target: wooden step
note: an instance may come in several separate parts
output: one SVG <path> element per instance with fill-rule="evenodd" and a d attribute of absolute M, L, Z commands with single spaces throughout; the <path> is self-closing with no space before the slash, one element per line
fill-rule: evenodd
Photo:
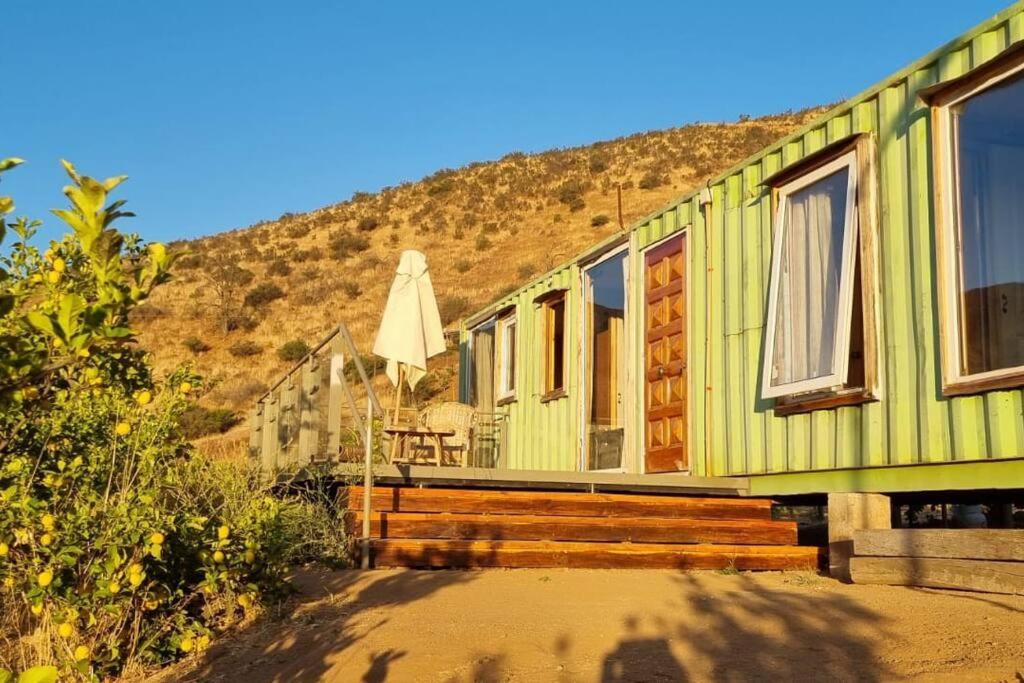
<path fill-rule="evenodd" d="M 434 488 L 374 487 L 372 495 L 372 510 L 388 512 L 451 513 L 565 516 L 637 517 L 750 520 L 771 520 L 771 501 L 767 499 L 735 498 L 709 498 L 672 495 L 626 494 Z M 347 506 L 353 510 L 362 509 L 362 486 L 351 486 L 349 490 Z"/>
<path fill-rule="evenodd" d="M 373 565 L 381 567 L 440 568 L 586 568 L 706 570 L 710 569 L 763 570 L 814 570 L 819 567 L 821 550 L 813 547 L 721 545 L 685 545 L 540 541 L 496 541 L 383 539 L 372 541 Z"/>
<path fill-rule="evenodd" d="M 385 512 L 371 514 L 371 535 L 377 538 L 398 539 L 530 540 L 654 543 L 698 543 L 760 545 L 787 545 L 797 543 L 796 522 L 761 520 L 717 520 L 674 518 L 588 517 L 545 515 L 490 515 L 451 513 L 397 513 Z M 362 514 L 358 513 L 353 516 L 352 529 L 357 533 L 361 526 Z"/>

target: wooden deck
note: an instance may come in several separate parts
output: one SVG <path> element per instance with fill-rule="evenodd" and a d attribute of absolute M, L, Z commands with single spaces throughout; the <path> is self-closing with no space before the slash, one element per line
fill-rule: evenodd
<path fill-rule="evenodd" d="M 748 495 L 749 483 L 745 477 L 702 477 L 683 474 L 632 474 L 612 472 L 570 472 L 539 470 L 519 470 L 471 467 L 466 468 L 419 465 L 379 465 L 374 465 L 374 481 L 386 485 L 550 490 L 664 493 L 733 497 Z M 362 464 L 341 464 L 337 470 L 343 477 L 363 477 Z"/>
<path fill-rule="evenodd" d="M 815 569 L 820 565 L 821 550 L 813 547 L 797 547 L 796 523 L 771 519 L 771 501 L 736 496 L 668 495 L 625 493 L 402 486 L 375 486 L 371 499 L 371 556 L 374 565 L 430 568 L 531 567 L 722 569 L 758 570 Z M 349 521 L 356 534 L 362 525 L 363 488 L 355 486 L 348 488 Z"/>

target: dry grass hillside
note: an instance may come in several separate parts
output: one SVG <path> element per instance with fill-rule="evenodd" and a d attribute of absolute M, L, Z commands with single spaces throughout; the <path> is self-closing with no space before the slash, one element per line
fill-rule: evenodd
<path fill-rule="evenodd" d="M 234 409 L 244 408 L 294 363 L 279 356 L 279 349 L 292 339 L 314 343 L 342 319 L 347 323 L 361 349 L 369 350 L 401 249 L 415 248 L 425 252 L 446 324 L 562 261 L 618 229 L 615 188 L 621 184 L 626 225 L 802 125 L 821 111 L 813 109 L 726 124 L 698 124 L 639 134 L 586 146 L 534 154 L 512 153 L 496 161 L 443 170 L 421 180 L 371 193 L 358 193 L 346 201 L 303 214 L 283 214 L 279 219 L 177 245 L 188 252 L 179 262 L 176 278 L 141 311 L 137 322 L 143 345 L 153 352 L 158 366 L 165 369 L 187 360 L 219 384 L 205 402 Z M 430 386 L 437 392 L 450 391 L 452 370 L 443 370 Z"/>

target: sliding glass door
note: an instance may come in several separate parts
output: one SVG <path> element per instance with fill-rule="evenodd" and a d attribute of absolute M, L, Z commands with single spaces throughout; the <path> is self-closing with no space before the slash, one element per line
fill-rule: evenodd
<path fill-rule="evenodd" d="M 584 408 L 586 466 L 587 470 L 617 470 L 623 468 L 624 430 L 625 413 L 623 399 L 625 386 L 626 308 L 626 286 L 627 250 L 622 250 L 607 257 L 584 271 L 584 381 L 586 402 Z"/>

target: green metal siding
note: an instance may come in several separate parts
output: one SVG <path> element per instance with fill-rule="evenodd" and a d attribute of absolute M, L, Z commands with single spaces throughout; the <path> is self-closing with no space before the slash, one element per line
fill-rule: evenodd
<path fill-rule="evenodd" d="M 694 196 L 646 220 L 637 230 L 641 249 L 663 236 L 666 222 L 681 228 L 690 222 L 690 338 L 691 457 L 696 475 L 750 475 L 1024 457 L 1024 395 L 1021 390 L 993 391 L 974 396 L 941 397 L 931 174 L 930 114 L 915 93 L 939 81 L 953 78 L 997 55 L 1012 43 L 1024 39 L 1024 10 L 1019 3 L 957 41 L 868 92 L 836 108 L 814 124 L 710 182 L 712 205 L 702 213 Z M 851 133 L 873 132 L 878 153 L 880 321 L 878 354 L 883 386 L 880 402 L 780 417 L 758 396 L 771 249 L 771 198 L 760 179 Z"/>
<path fill-rule="evenodd" d="M 514 305 L 518 321 L 517 344 L 516 400 L 497 409 L 506 415 L 506 451 L 498 466 L 511 469 L 574 471 L 578 468 L 579 410 L 579 372 L 577 351 L 579 343 L 579 272 L 576 264 L 561 268 L 496 302 L 487 311 L 498 311 Z M 543 373 L 542 315 L 534 299 L 547 291 L 566 288 L 566 396 L 546 402 L 541 402 Z M 464 328 L 462 334 L 463 361 L 461 365 L 460 392 L 463 401 L 469 396 L 468 349 L 469 330 Z M 474 316 L 474 320 L 485 320 L 490 316 L 487 312 Z"/>
<path fill-rule="evenodd" d="M 674 233 L 688 229 L 689 444 L 692 475 L 751 475 L 751 488 L 765 494 L 865 490 L 983 487 L 1000 479 L 976 474 L 986 463 L 1023 485 L 1011 458 L 1024 458 L 1024 391 L 1014 390 L 951 398 L 942 397 L 939 357 L 929 109 L 916 97 L 921 88 L 956 77 L 1024 38 L 1024 3 L 1018 3 L 977 28 L 824 115 L 821 119 L 708 182 L 711 204 L 702 210 L 698 191 L 637 223 L 631 235 L 631 305 L 635 355 L 631 360 L 636 378 L 643 378 L 643 249 Z M 772 243 L 771 198 L 761 179 L 852 133 L 873 133 L 877 158 L 879 261 L 878 359 L 882 400 L 866 404 L 788 416 L 775 416 L 771 402 L 758 398 Z M 509 454 L 504 467 L 576 470 L 579 458 L 579 265 L 595 252 L 591 250 L 486 310 L 495 311 L 514 300 L 520 320 L 518 400 L 508 408 Z M 568 286 L 568 397 L 545 405 L 540 402 L 540 334 L 533 298 L 546 289 Z M 644 385 L 635 382 L 633 424 L 643 425 Z M 633 441 L 634 454 L 643 454 L 643 436 L 637 428 Z"/>

